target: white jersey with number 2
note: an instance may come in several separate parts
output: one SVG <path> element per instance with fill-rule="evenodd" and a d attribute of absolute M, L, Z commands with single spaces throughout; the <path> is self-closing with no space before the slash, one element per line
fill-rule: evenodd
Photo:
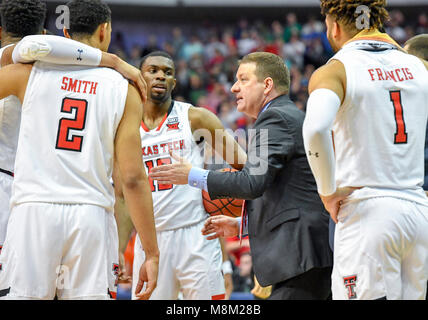
<path fill-rule="evenodd" d="M 38 62 L 33 65 L 22 107 L 22 115 L 15 167 L 16 171 L 12 193 L 12 205 L 28 202 L 41 202 L 71 204 L 93 204 L 112 210 L 114 203 L 114 193 L 110 181 L 113 164 L 115 134 L 123 114 L 127 95 L 128 83 L 118 72 L 105 68 L 86 68 L 78 66 L 60 66 Z"/>

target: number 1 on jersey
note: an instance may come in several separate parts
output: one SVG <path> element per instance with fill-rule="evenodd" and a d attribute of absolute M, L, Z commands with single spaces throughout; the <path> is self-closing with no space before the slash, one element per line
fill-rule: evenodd
<path fill-rule="evenodd" d="M 160 191 L 169 190 L 173 188 L 173 184 L 157 184 L 157 190 L 154 182 L 153 179 L 149 178 L 149 182 L 151 187 L 151 192 Z M 156 165 L 159 166 L 165 164 L 170 164 L 172 163 L 171 158 L 167 157 L 169 158 L 160 158 L 156 160 Z M 153 160 L 144 161 L 148 171 L 149 173 L 150 171 L 154 166 Z"/>
<path fill-rule="evenodd" d="M 396 125 L 396 131 L 394 140 L 394 144 L 403 144 L 407 143 L 407 135 L 405 123 L 404 119 L 403 108 L 401 98 L 401 91 L 390 91 L 390 99 L 393 104 L 394 108 L 394 114 Z"/>

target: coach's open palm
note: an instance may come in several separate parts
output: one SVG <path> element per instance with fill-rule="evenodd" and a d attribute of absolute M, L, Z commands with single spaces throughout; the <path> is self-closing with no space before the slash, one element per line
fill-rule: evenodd
<path fill-rule="evenodd" d="M 152 168 L 149 173 L 149 177 L 154 180 L 157 180 L 159 184 L 167 184 L 184 185 L 188 184 L 188 176 L 192 166 L 186 159 L 179 156 L 175 154 L 170 151 L 170 155 L 172 159 L 176 160 L 178 162 L 171 164 L 166 164 Z"/>
<path fill-rule="evenodd" d="M 159 259 L 153 258 L 154 259 L 147 258 L 143 264 L 140 269 L 138 282 L 136 287 L 135 294 L 138 300 L 148 300 L 152 294 L 157 285 Z M 141 292 L 144 287 L 145 282 L 146 283 L 145 290 Z"/>
<path fill-rule="evenodd" d="M 201 231 L 203 235 L 207 235 L 207 239 L 212 240 L 221 237 L 231 237 L 239 235 L 239 229 L 240 225 L 238 221 L 234 218 L 222 215 L 216 215 L 218 216 L 213 216 L 207 219 Z"/>

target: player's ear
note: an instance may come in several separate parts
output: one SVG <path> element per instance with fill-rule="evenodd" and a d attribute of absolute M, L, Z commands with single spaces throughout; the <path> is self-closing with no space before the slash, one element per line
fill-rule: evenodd
<path fill-rule="evenodd" d="M 71 37 L 67 29 L 64 27 L 63 29 L 63 33 L 65 37 L 71 39 Z"/>
<path fill-rule="evenodd" d="M 43 29 L 42 34 L 45 35 L 47 34 L 47 30 L 45 29 Z"/>
<path fill-rule="evenodd" d="M 0 42 L 2 38 L 2 27 L 0 27 Z"/>
<path fill-rule="evenodd" d="M 104 23 L 100 25 L 99 34 L 99 39 L 101 43 L 103 42 L 107 35 L 108 23 Z"/>
<path fill-rule="evenodd" d="M 336 21 L 334 21 L 333 24 L 332 36 L 335 38 L 338 38 L 339 37 L 341 32 L 341 28 L 340 24 Z"/>
<path fill-rule="evenodd" d="M 176 78 L 174 78 L 173 83 L 172 90 L 174 90 L 176 86 L 177 80 L 176 82 Z"/>

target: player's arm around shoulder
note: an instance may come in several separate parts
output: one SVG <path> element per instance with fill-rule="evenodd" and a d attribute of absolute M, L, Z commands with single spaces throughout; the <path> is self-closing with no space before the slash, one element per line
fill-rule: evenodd
<path fill-rule="evenodd" d="M 241 170 L 246 162 L 247 156 L 245 152 L 242 148 L 236 141 L 231 134 L 226 131 L 219 118 L 212 112 L 204 108 L 191 107 L 189 110 L 189 120 L 193 134 L 198 138 L 203 137 L 208 144 L 222 156 L 224 160 L 230 164 L 235 169 Z M 233 153 L 233 159 L 231 156 Z"/>
<path fill-rule="evenodd" d="M 146 255 L 146 260 L 140 270 L 140 278 L 136 289 L 136 293 L 139 298 L 148 299 L 156 286 L 158 273 L 159 255 L 154 220 L 152 196 L 148 179 L 142 164 L 141 141 L 139 128 L 142 117 L 142 102 L 138 92 L 132 85 L 129 85 L 127 98 L 124 113 L 117 131 L 115 141 L 115 155 L 120 173 L 124 197 L 134 225 L 138 233 Z M 146 290 L 140 295 L 138 294 L 143 287 L 144 282 L 147 282 Z"/>
<path fill-rule="evenodd" d="M 309 94 L 318 89 L 327 89 L 331 90 L 337 94 L 342 103 L 346 93 L 346 87 L 347 83 L 346 78 L 346 72 L 343 63 L 337 60 L 331 60 L 330 62 L 319 68 L 313 73 L 310 79 L 308 89 Z"/>
<path fill-rule="evenodd" d="M 32 68 L 32 65 L 20 64 L 12 64 L 0 69 L 0 100 L 8 96 L 13 95 L 19 98 L 21 102 L 23 102 L 25 93 Z"/>

